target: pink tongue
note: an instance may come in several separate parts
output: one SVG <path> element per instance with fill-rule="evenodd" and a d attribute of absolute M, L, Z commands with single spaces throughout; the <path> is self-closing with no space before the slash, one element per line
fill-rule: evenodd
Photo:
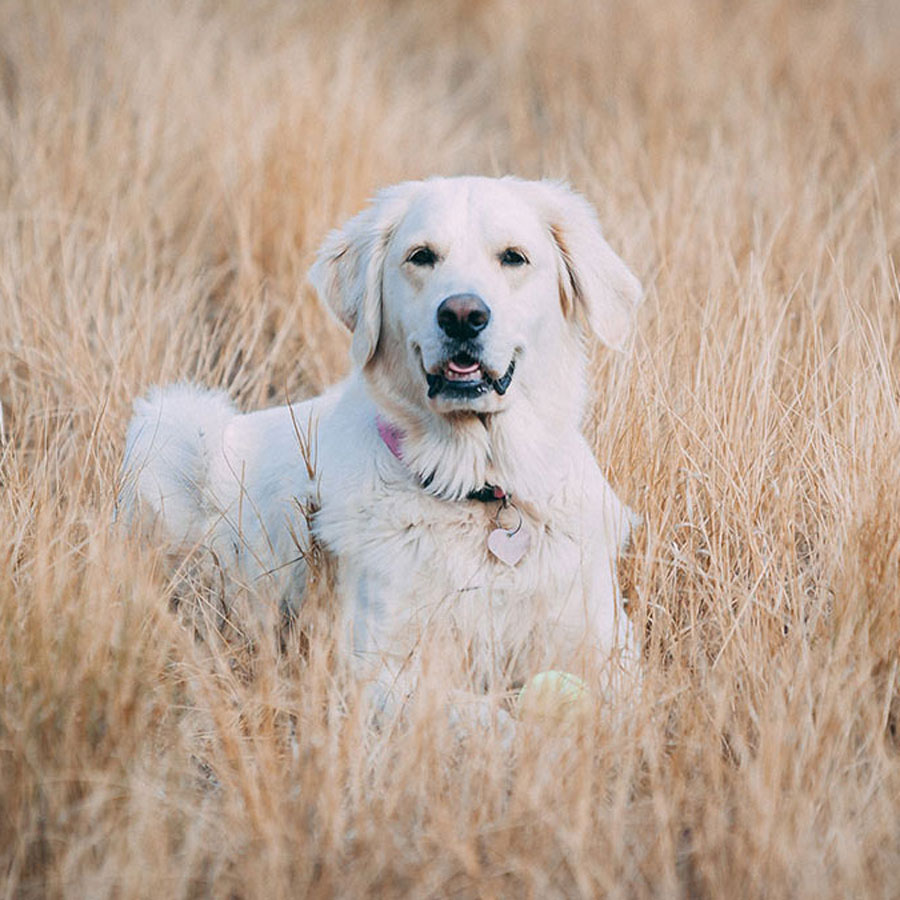
<path fill-rule="evenodd" d="M 480 368 L 480 364 L 476 362 L 464 367 L 459 365 L 450 359 L 447 365 L 448 370 L 457 374 L 472 374 Z"/>

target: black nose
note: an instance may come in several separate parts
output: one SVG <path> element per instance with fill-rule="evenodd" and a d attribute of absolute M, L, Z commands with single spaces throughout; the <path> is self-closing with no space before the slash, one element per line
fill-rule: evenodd
<path fill-rule="evenodd" d="M 445 333 L 449 337 L 460 340 L 470 339 L 474 337 L 488 325 L 491 317 L 491 312 L 489 308 L 481 298 L 473 294 L 456 294 L 444 299 L 437 309 L 437 321 L 439 326 Z"/>

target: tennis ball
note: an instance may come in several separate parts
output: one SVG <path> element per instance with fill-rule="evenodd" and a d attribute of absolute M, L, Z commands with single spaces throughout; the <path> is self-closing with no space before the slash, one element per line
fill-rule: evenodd
<path fill-rule="evenodd" d="M 583 680 L 572 674 L 561 670 L 548 670 L 537 674 L 530 679 L 520 691 L 515 706 L 517 717 L 549 719 L 558 722 L 569 722 L 591 709 L 591 697 L 589 689 Z"/>

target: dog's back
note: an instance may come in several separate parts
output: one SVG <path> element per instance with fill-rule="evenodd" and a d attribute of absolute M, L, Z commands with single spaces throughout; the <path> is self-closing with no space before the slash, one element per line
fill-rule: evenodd
<path fill-rule="evenodd" d="M 145 397 L 134 401 L 134 414 L 127 433 L 117 517 L 126 524 L 149 527 L 156 523 L 162 526 L 168 538 L 175 544 L 192 545 L 204 540 L 217 504 L 211 481 L 211 471 L 223 463 L 224 431 L 237 412 L 225 393 L 184 384 L 162 388 L 152 388 Z"/>
<path fill-rule="evenodd" d="M 225 583 L 229 593 L 236 585 L 285 608 L 297 609 L 304 593 L 310 537 L 309 523 L 318 498 L 317 450 L 319 417 L 327 416 L 341 395 L 342 385 L 301 403 L 241 414 L 223 392 L 186 384 L 151 388 L 144 398 L 136 400 L 126 439 L 116 517 L 125 528 L 153 534 L 177 557 L 202 547 L 226 576 Z"/>

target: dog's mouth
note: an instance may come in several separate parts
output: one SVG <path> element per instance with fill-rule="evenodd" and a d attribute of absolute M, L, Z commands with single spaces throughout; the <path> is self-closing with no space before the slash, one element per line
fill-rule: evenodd
<path fill-rule="evenodd" d="M 428 387 L 428 397 L 433 398 L 439 395 L 459 398 L 476 397 L 494 390 L 500 396 L 506 393 L 511 383 L 515 369 L 515 357 L 501 376 L 495 376 L 486 370 L 480 361 L 467 353 L 461 351 L 445 361 L 437 372 L 426 372 Z"/>

